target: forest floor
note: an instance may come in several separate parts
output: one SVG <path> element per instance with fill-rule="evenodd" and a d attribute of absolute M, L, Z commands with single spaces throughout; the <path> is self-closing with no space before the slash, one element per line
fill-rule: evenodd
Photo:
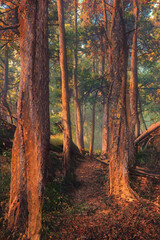
<path fill-rule="evenodd" d="M 43 222 L 41 236 L 41 240 L 47 240 L 51 239 L 58 240 L 78 240 L 82 239 L 93 240 L 114 239 L 119 240 L 150 239 L 160 240 L 160 174 L 145 167 L 137 167 L 135 171 L 132 174 L 130 179 L 132 188 L 137 192 L 140 197 L 140 200 L 130 201 L 126 201 L 118 199 L 114 199 L 109 196 L 109 186 L 108 163 L 95 156 L 92 159 L 87 156 L 81 162 L 76 169 L 77 183 L 75 187 L 71 186 L 65 186 L 61 178 L 62 174 L 60 165 L 58 167 L 53 181 L 48 184 L 45 195 L 43 207 Z M 9 184 L 10 179 L 9 175 L 10 169 L 10 156 L 6 156 L 7 152 L 0 157 L 1 169 L 1 176 L 5 183 L 1 186 L 3 193 L 3 198 L 1 202 L 0 235 L 0 240 L 19 239 L 18 237 L 5 234 L 5 224 L 3 218 L 7 211 L 7 204 L 9 193 Z M 58 157 L 60 160 L 63 154 L 54 152 L 53 155 L 56 154 L 57 159 L 56 166 L 58 163 Z"/>
<path fill-rule="evenodd" d="M 149 239 L 147 240 L 155 239 L 160 240 L 160 234 L 160 178 L 159 174 L 143 167 L 144 168 L 137 167 L 137 168 L 131 178 L 131 183 L 132 187 L 139 195 L 141 199 L 134 201 L 123 201 L 119 199 L 114 199 L 109 197 L 108 164 L 100 162 L 100 161 L 86 157 L 84 162 L 80 164 L 76 171 L 77 179 L 79 183 L 77 187 L 67 192 L 67 198 L 71 199 L 71 205 L 66 207 L 62 208 L 58 215 L 54 215 L 52 211 L 48 214 L 49 221 L 52 226 L 48 233 L 49 233 L 48 238 L 44 235 L 44 239 L 54 239 L 58 240 L 62 239 L 71 240 L 82 239 L 93 240 L 114 239 L 118 240 Z"/>

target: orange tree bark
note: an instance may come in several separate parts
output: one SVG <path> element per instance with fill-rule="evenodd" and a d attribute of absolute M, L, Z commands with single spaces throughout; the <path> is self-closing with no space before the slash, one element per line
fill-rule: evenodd
<path fill-rule="evenodd" d="M 4 77 L 3 92 L 3 100 L 6 101 L 7 101 L 7 97 L 8 87 L 8 45 L 6 45 L 5 48 L 5 53 L 4 68 Z"/>
<path fill-rule="evenodd" d="M 49 147 L 49 139 L 50 135 L 49 126 L 49 75 L 48 52 L 48 25 L 47 0 L 32 1 L 28 0 L 22 0 L 19 7 L 20 37 L 21 74 L 18 104 L 18 111 L 17 115 L 18 121 L 17 127 L 13 144 L 11 167 L 11 181 L 10 196 L 8 218 L 8 225 L 10 229 L 14 228 L 19 229 L 19 232 L 26 233 L 28 238 L 36 240 L 41 238 L 39 234 L 41 227 L 41 214 L 42 196 L 44 184 Z"/>
<path fill-rule="evenodd" d="M 68 78 L 67 63 L 67 56 L 66 47 L 65 32 L 64 21 L 64 17 L 63 0 L 57 0 L 58 15 L 59 23 L 59 33 L 60 53 L 60 65 L 61 69 L 62 89 L 62 108 L 63 128 L 63 146 L 64 160 L 64 164 L 65 176 L 70 179 L 72 166 L 71 161 L 71 149 L 72 143 L 71 124 L 70 115 L 69 96 Z"/>
<path fill-rule="evenodd" d="M 96 104 L 96 100 L 93 104 L 92 115 L 92 121 L 91 134 L 90 145 L 89 154 L 91 157 L 93 153 L 94 143 L 95 128 L 95 114 Z"/>
<path fill-rule="evenodd" d="M 107 96 L 108 92 L 106 88 L 106 86 L 104 90 L 105 94 L 105 101 L 103 110 L 103 114 L 102 131 L 102 154 L 107 154 L 108 148 L 108 100 Z M 106 45 L 105 50 L 107 56 L 108 48 L 108 34 L 107 17 L 106 8 L 106 4 L 105 0 L 102 0 L 103 10 L 104 27 L 105 33 L 105 41 Z M 103 67 L 102 69 L 102 74 L 104 74 Z M 102 62 L 103 64 L 103 59 Z M 105 80 L 106 82 L 106 79 Z"/>
<path fill-rule="evenodd" d="M 131 119 L 131 127 L 133 136 L 134 136 L 137 138 L 140 134 L 140 123 L 138 113 L 138 85 L 137 66 L 137 34 L 138 30 L 137 29 L 138 13 L 139 11 L 138 0 L 133 0 L 133 12 L 135 20 L 133 37 L 132 41 L 132 45 L 131 64 L 131 68 L 130 87 L 130 101 Z"/>
<path fill-rule="evenodd" d="M 153 132 L 159 128 L 160 128 L 160 122 L 158 122 L 153 124 L 149 127 L 149 128 L 136 139 L 135 142 L 136 146 L 138 144 L 148 136 L 153 133 Z"/>
<path fill-rule="evenodd" d="M 129 186 L 128 177 L 129 148 L 129 130 L 127 118 L 126 101 L 126 94 L 127 72 L 128 52 L 126 35 L 125 34 L 125 25 L 122 13 L 122 9 L 121 7 L 122 1 L 114 0 L 113 3 L 111 26 L 111 30 L 110 37 L 111 43 L 109 51 L 109 62 L 110 70 L 109 74 L 110 80 L 110 86 L 108 98 L 109 124 L 109 153 L 110 163 L 109 167 L 110 177 L 110 195 L 117 195 L 125 198 L 132 196 L 131 190 Z"/>
<path fill-rule="evenodd" d="M 79 98 L 78 83 L 77 68 L 78 70 L 78 61 L 77 50 L 78 44 L 77 27 L 77 4 L 78 6 L 77 0 L 74 0 L 74 25 L 75 41 L 74 58 L 75 63 L 74 70 L 74 100 L 75 112 L 75 116 L 76 134 L 76 139 L 77 145 L 81 153 L 82 151 L 83 148 L 84 150 L 83 130 L 83 123 L 81 107 Z"/>
<path fill-rule="evenodd" d="M 103 111 L 103 115 L 102 130 L 102 154 L 107 154 L 108 148 L 108 144 L 109 146 L 108 141 L 108 124 L 107 111 L 108 103 L 106 99 L 105 100 Z"/>
<path fill-rule="evenodd" d="M 4 68 L 4 80 L 3 85 L 2 98 L 2 102 L 4 107 L 3 116 L 4 119 L 7 120 L 6 110 L 7 110 L 10 117 L 11 123 L 13 123 L 12 119 L 12 115 L 10 110 L 9 105 L 7 101 L 8 86 L 9 84 L 8 75 L 9 71 L 8 66 L 9 68 L 8 59 L 8 46 L 6 43 L 5 49 L 5 53 Z"/>

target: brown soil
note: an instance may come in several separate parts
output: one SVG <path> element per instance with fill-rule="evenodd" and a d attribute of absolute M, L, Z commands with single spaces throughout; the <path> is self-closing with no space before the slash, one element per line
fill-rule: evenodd
<path fill-rule="evenodd" d="M 143 190 L 147 188 L 147 195 L 150 191 L 151 196 L 150 200 L 142 198 L 138 201 L 129 202 L 120 200 L 113 199 L 109 197 L 108 170 L 108 165 L 94 159 L 90 160 L 88 157 L 78 168 L 76 172 L 78 179 L 81 183 L 80 187 L 70 194 L 73 200 L 74 208 L 75 210 L 63 212 L 62 216 L 57 219 L 56 224 L 56 231 L 50 235 L 50 239 L 57 239 L 76 240 L 74 239 L 101 240 L 105 239 L 114 240 L 112 239 L 120 240 L 145 239 L 152 240 L 150 239 L 158 240 L 160 235 L 160 217 L 159 213 L 160 207 L 158 203 L 159 199 L 159 189 L 160 177 L 157 173 L 155 179 L 153 175 L 148 179 L 149 172 L 146 176 L 137 176 L 132 179 L 133 187 L 137 192 L 142 194 Z M 140 180 L 141 184 L 138 184 Z"/>
<path fill-rule="evenodd" d="M 42 236 L 42 240 L 46 240 L 50 239 L 57 240 L 76 240 L 80 239 L 95 240 L 101 240 L 105 239 L 114 240 L 137 240 L 141 239 L 148 240 L 159 240 L 160 232 L 160 175 L 156 172 L 151 171 L 146 168 L 137 167 L 131 176 L 131 184 L 133 189 L 137 192 L 140 197 L 140 200 L 131 202 L 109 197 L 108 161 L 102 160 L 90 159 L 88 156 L 79 166 L 76 171 L 77 179 L 79 183 L 75 189 L 71 188 L 67 195 L 67 199 L 71 199 L 72 204 L 68 204 L 65 202 L 66 194 L 63 193 L 61 197 L 63 207 L 58 210 L 50 211 L 45 214 L 44 219 L 46 222 Z M 5 164 L 6 158 L 1 157 L 1 169 L 2 172 L 10 172 L 9 163 Z M 0 239 L 13 239 L 7 233 L 2 237 L 5 229 L 3 226 Z M 7 186 L 5 196 L 10 192 Z M 0 217 L 0 229 L 3 223 Z M 1 203 L 7 202 L 5 198 Z M 1 205 L 1 210 L 6 208 Z"/>

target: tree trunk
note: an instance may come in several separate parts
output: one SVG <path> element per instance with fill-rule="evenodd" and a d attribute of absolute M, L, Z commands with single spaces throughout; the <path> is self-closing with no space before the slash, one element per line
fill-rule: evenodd
<path fill-rule="evenodd" d="M 66 47 L 65 32 L 64 21 L 64 17 L 63 0 L 57 0 L 58 17 L 59 21 L 59 32 L 60 52 L 60 65 L 61 69 L 62 89 L 62 111 L 63 129 L 64 127 L 63 134 L 63 147 L 64 159 L 64 163 L 65 177 L 70 178 L 72 165 L 71 160 L 71 147 L 72 143 L 71 126 L 70 114 L 69 97 L 68 77 L 67 64 L 67 56 Z"/>
<path fill-rule="evenodd" d="M 104 23 L 104 27 L 106 36 L 106 38 L 108 33 L 106 32 L 108 32 L 107 23 L 107 19 L 106 6 L 105 0 L 102 0 L 103 10 L 103 15 Z"/>
<path fill-rule="evenodd" d="M 77 72 L 78 66 L 78 61 L 77 52 L 78 44 L 77 27 L 77 0 L 74 0 L 74 4 L 75 6 L 74 11 L 75 9 L 74 16 L 74 23 L 75 41 L 74 59 L 75 63 L 74 70 L 74 97 L 75 115 L 76 133 L 76 139 L 77 145 L 81 153 L 82 153 L 82 149 L 84 149 L 83 132 L 83 124 L 81 108 L 79 99 L 78 84 Z"/>
<path fill-rule="evenodd" d="M 48 8 L 47 0 L 32 1 L 26 0 L 21 0 L 19 11 L 20 21 L 20 45 L 21 67 L 21 74 L 17 113 L 18 123 L 13 144 L 11 167 L 11 181 L 10 196 L 8 218 L 8 225 L 10 229 L 19 229 L 19 232 L 26 233 L 28 238 L 32 240 L 36 240 L 40 239 L 41 219 L 41 215 L 42 197 L 44 185 L 49 147 L 49 140 L 50 136 L 49 125 L 49 74 L 48 51 Z"/>
<path fill-rule="evenodd" d="M 4 77 L 3 92 L 3 99 L 6 100 L 7 99 L 8 85 L 8 45 L 6 45 L 5 50 L 5 54 L 4 69 Z"/>
<path fill-rule="evenodd" d="M 89 154 L 91 157 L 93 153 L 94 141 L 95 126 L 95 114 L 96 102 L 93 103 L 92 117 L 92 121 L 91 134 L 90 145 Z"/>
<path fill-rule="evenodd" d="M 108 104 L 107 95 L 107 91 L 108 90 L 104 89 L 105 95 L 105 101 L 103 111 L 102 129 L 102 154 L 107 154 L 108 148 Z M 105 35 L 106 53 L 107 55 L 108 47 L 108 30 L 107 21 L 106 4 L 104 0 L 102 1 L 103 9 L 103 15 L 104 23 Z M 103 72 L 103 67 L 102 70 Z"/>
<path fill-rule="evenodd" d="M 108 142 L 109 138 L 108 140 L 108 102 L 106 98 L 105 101 L 103 111 L 103 115 L 102 130 L 102 153 L 103 155 L 107 154 L 108 150 L 108 144 L 109 146 Z"/>
<path fill-rule="evenodd" d="M 2 102 L 4 107 L 4 111 L 3 111 L 5 116 L 3 116 L 4 120 L 8 120 L 5 118 L 7 118 L 5 109 L 7 110 L 11 121 L 11 123 L 13 123 L 12 119 L 12 115 L 7 101 L 8 85 L 9 84 L 8 77 L 8 45 L 6 45 L 5 49 L 5 53 L 4 68 L 4 78 L 3 87 L 2 98 Z"/>
<path fill-rule="evenodd" d="M 138 85 L 137 66 L 137 25 L 139 8 L 138 5 L 138 0 L 134 0 L 133 3 L 133 12 L 135 19 L 135 29 L 133 35 L 132 45 L 131 64 L 131 68 L 130 87 L 130 100 L 131 118 L 131 128 L 133 136 L 138 137 L 140 134 L 140 123 L 138 113 Z"/>
<path fill-rule="evenodd" d="M 112 15 L 110 39 L 112 43 L 109 50 L 109 62 L 110 70 L 109 74 L 110 80 L 110 86 L 108 98 L 109 128 L 109 153 L 110 163 L 109 167 L 110 177 L 110 194 L 124 198 L 132 196 L 131 190 L 129 185 L 128 176 L 129 149 L 129 130 L 127 118 L 126 101 L 127 70 L 128 56 L 127 40 L 125 33 L 125 24 L 123 18 L 121 6 L 121 1 L 117 0 L 114 0 L 113 4 Z"/>

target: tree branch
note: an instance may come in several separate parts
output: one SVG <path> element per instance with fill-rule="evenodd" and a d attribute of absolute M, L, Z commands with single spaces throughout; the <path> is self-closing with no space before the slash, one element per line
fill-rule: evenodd
<path fill-rule="evenodd" d="M 0 31 L 12 29 L 10 30 L 15 29 L 16 29 L 21 25 L 17 24 L 19 25 L 9 26 L 1 28 L 0 27 Z"/>

